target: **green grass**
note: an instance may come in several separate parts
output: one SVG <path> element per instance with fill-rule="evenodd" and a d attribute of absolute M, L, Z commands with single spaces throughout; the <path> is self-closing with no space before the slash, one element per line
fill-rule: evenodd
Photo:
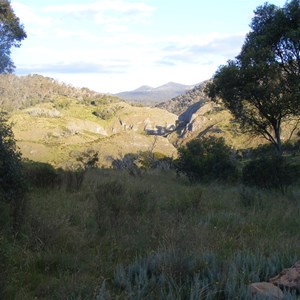
<path fill-rule="evenodd" d="M 86 173 L 82 186 L 70 192 L 65 179 L 56 188 L 30 188 L 25 223 L 19 236 L 12 238 L 5 230 L 0 236 L 0 263 L 5 262 L 2 281 L 3 299 L 247 299 L 247 286 L 250 282 L 267 280 L 284 268 L 292 265 L 300 256 L 300 186 L 291 187 L 285 195 L 253 189 L 243 189 L 239 186 L 189 184 L 185 177 L 178 177 L 172 172 L 150 172 L 138 177 L 131 177 L 127 173 L 110 170 L 91 170 Z M 286 299 L 296 299 L 296 296 L 286 294 Z"/>

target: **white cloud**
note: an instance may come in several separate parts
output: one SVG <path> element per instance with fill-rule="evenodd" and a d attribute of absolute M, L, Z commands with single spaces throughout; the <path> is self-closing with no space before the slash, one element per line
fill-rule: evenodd
<path fill-rule="evenodd" d="M 164 48 L 162 48 L 162 56 L 158 63 L 165 65 L 177 65 L 181 63 L 188 63 L 190 64 L 207 62 L 213 59 L 213 57 L 233 58 L 239 53 L 246 33 L 225 34 L 211 33 L 213 34 L 200 36 L 174 37 L 166 41 Z"/>
<path fill-rule="evenodd" d="M 48 26 L 46 27 L 53 25 L 53 20 L 51 17 L 47 16 L 41 16 L 36 13 L 33 9 L 26 5 L 22 3 L 18 2 L 12 2 L 12 5 L 17 16 L 20 18 L 21 22 L 23 22 L 27 24 L 33 24 L 37 27 L 42 26 Z"/>
<path fill-rule="evenodd" d="M 65 38 L 69 39 L 73 39 L 76 38 L 81 40 L 95 41 L 97 38 L 97 36 L 96 36 L 87 30 L 82 29 L 78 30 L 72 30 L 56 27 L 58 28 L 53 28 L 53 34 L 56 38 L 60 38 L 65 39 Z"/>
<path fill-rule="evenodd" d="M 76 62 L 62 62 L 47 64 L 39 64 L 23 65 L 18 68 L 18 74 L 37 73 L 43 73 L 66 74 L 100 74 L 105 73 L 103 74 L 116 73 L 124 73 L 124 69 L 128 67 L 119 63 L 117 65 L 113 62 L 100 63 L 94 62 L 74 61 Z"/>
<path fill-rule="evenodd" d="M 44 8 L 44 12 L 61 12 L 69 14 L 76 14 L 81 13 L 96 14 L 100 12 L 107 11 L 113 11 L 132 14 L 139 14 L 141 13 L 146 14 L 150 14 L 153 12 L 154 8 L 142 2 L 136 2 L 134 3 L 123 0 L 99 0 L 101 1 L 87 3 L 83 4 L 76 4 L 54 5 L 48 6 Z"/>
<path fill-rule="evenodd" d="M 65 16 L 75 17 L 82 19 L 92 19 L 98 24 L 116 24 L 126 22 L 143 22 L 149 17 L 150 17 L 155 9 L 153 7 L 142 2 L 129 2 L 125 0 L 99 0 L 99 1 L 82 4 L 76 4 L 54 5 L 45 7 L 43 10 L 46 13 L 61 13 Z"/>
<path fill-rule="evenodd" d="M 238 54 L 239 49 L 242 44 L 245 33 L 227 34 L 214 33 L 177 35 L 173 32 L 166 33 L 154 30 L 156 24 L 144 31 L 142 27 L 145 20 L 150 20 L 155 11 L 154 7 L 147 5 L 140 0 L 90 0 L 83 4 L 43 5 L 40 1 L 38 6 L 27 7 L 19 1 L 13 3 L 13 7 L 23 23 L 29 36 L 23 43 L 21 48 L 14 52 L 14 58 L 17 68 L 17 74 L 38 73 L 80 86 L 86 86 L 101 92 L 118 92 L 135 88 L 144 84 L 158 86 L 168 81 L 175 81 L 187 84 L 193 84 L 201 81 L 210 78 L 219 65 Z"/>

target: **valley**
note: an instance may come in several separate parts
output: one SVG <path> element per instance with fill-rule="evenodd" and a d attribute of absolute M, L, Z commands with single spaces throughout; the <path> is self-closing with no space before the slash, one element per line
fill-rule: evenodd
<path fill-rule="evenodd" d="M 261 138 L 249 139 L 249 136 L 240 134 L 236 125 L 231 123 L 231 114 L 209 100 L 204 94 L 205 82 L 189 90 L 183 94 L 155 106 L 132 105 L 119 98 L 109 95 L 101 94 L 85 89 L 76 89 L 48 78 L 37 75 L 23 77 L 19 78 L 14 75 L 2 75 L 0 85 L 6 86 L 6 93 L 1 96 L 0 101 L 2 105 L 10 114 L 10 119 L 17 143 L 23 155 L 27 159 L 51 164 L 56 167 L 69 168 L 74 165 L 81 154 L 87 151 L 97 152 L 99 156 L 98 167 L 110 167 L 115 159 L 119 159 L 130 153 L 137 154 L 143 152 L 158 153 L 163 156 L 176 158 L 178 147 L 197 137 L 207 135 L 221 136 L 225 138 L 226 142 L 237 150 L 254 147 L 265 142 Z"/>

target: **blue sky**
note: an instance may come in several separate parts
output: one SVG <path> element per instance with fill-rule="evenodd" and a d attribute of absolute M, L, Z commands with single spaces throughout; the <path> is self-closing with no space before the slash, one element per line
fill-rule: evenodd
<path fill-rule="evenodd" d="M 142 85 L 158 86 L 171 81 L 186 84 L 195 84 L 210 78 L 219 66 L 238 55 L 251 21 L 255 8 L 266 1 L 256 0 L 93 0 L 12 0 L 11 2 L 16 14 L 24 25 L 28 37 L 18 49 L 13 50 L 12 57 L 16 66 L 16 73 L 21 75 L 32 74 L 41 74 L 78 87 L 86 87 L 101 92 L 117 92 L 134 89 Z M 282 0 L 268 1 L 282 7 L 286 2 Z"/>

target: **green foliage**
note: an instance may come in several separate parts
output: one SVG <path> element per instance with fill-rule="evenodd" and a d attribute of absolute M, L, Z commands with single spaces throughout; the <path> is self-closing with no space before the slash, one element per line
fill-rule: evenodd
<path fill-rule="evenodd" d="M 99 153 L 96 151 L 92 149 L 88 149 L 85 151 L 80 153 L 76 160 L 80 163 L 79 168 L 85 170 L 85 169 L 94 168 L 97 166 L 97 162 L 99 161 Z"/>
<path fill-rule="evenodd" d="M 6 0 L 1 0 L 0 3 L 0 73 L 12 73 L 15 67 L 12 61 L 10 56 L 12 47 L 20 47 L 21 41 L 27 37 L 23 27 L 20 23 L 19 18 L 15 14 L 11 6 L 10 1 Z"/>
<path fill-rule="evenodd" d="M 173 160 L 170 158 L 159 152 L 144 151 L 138 153 L 138 161 L 141 168 L 145 170 L 155 169 L 164 170 L 168 170 L 172 168 L 173 166 Z"/>
<path fill-rule="evenodd" d="M 148 172 L 140 177 L 127 176 L 126 172 L 109 169 L 89 169 L 79 190 L 72 194 L 63 189 L 36 188 L 30 189 L 25 217 L 26 222 L 18 239 L 6 237 L 0 234 L 0 264 L 3 268 L 0 275 L 1 297 L 5 299 L 43 299 L 47 300 L 72 299 L 234 299 L 247 299 L 247 285 L 253 281 L 267 280 L 298 260 L 300 253 L 296 243 L 299 239 L 300 213 L 298 200 L 300 190 L 296 185 L 288 194 L 272 193 L 254 188 L 249 189 L 248 194 L 256 194 L 264 205 L 240 205 L 240 185 L 234 186 L 215 184 L 188 184 L 185 177 L 177 177 L 175 172 Z M 286 299 L 298 299 L 285 291 Z"/>
<path fill-rule="evenodd" d="M 249 186 L 253 186 L 266 189 L 275 189 L 279 190 L 283 192 L 291 185 L 297 181 L 300 175 L 300 170 L 299 166 L 292 165 L 288 163 L 283 157 L 279 157 L 263 157 L 252 161 L 247 164 L 243 169 L 242 180 L 244 184 Z"/>
<path fill-rule="evenodd" d="M 70 98 L 63 96 L 59 96 L 61 97 L 57 97 L 52 100 L 54 104 L 54 108 L 59 109 L 66 109 L 70 107 Z"/>
<path fill-rule="evenodd" d="M 79 191 L 83 183 L 85 177 L 86 171 L 85 169 L 78 169 L 74 170 L 70 170 L 64 171 L 60 174 L 61 180 L 61 184 L 65 186 L 67 192 L 74 192 Z"/>
<path fill-rule="evenodd" d="M 264 204 L 263 199 L 261 193 L 254 187 L 242 186 L 240 190 L 239 195 L 240 203 L 245 207 L 255 207 L 259 209 L 260 209 L 264 208 L 265 202 Z"/>
<path fill-rule="evenodd" d="M 238 173 L 236 162 L 231 158 L 232 154 L 232 149 L 226 145 L 223 138 L 207 137 L 203 137 L 205 138 L 193 140 L 186 145 L 186 146 L 179 149 L 179 157 L 176 163 L 176 167 L 177 171 L 185 173 L 191 181 L 198 181 L 198 180 L 206 182 L 211 181 L 233 181 L 237 179 Z"/>
<path fill-rule="evenodd" d="M 249 253 L 241 251 L 237 252 L 229 261 L 223 260 L 214 253 L 191 254 L 187 253 L 173 251 L 171 252 L 157 252 L 147 257 L 138 259 L 126 267 L 122 266 L 117 269 L 114 276 L 114 284 L 117 289 L 119 295 L 129 294 L 131 299 L 189 299 L 193 300 L 204 299 L 218 300 L 225 299 L 242 299 L 249 300 L 254 298 L 248 292 L 248 284 L 252 282 L 266 281 L 275 274 L 276 270 L 282 268 L 286 259 L 277 254 L 273 254 L 269 257 L 265 257 L 259 253 Z M 285 292 L 285 299 L 296 299 L 294 293 Z"/>
<path fill-rule="evenodd" d="M 86 88 L 80 89 L 57 81 L 52 78 L 42 76 L 37 74 L 24 76 L 17 76 L 13 74 L 4 74 L 0 76 L 0 88 L 1 92 L 0 97 L 0 103 L 2 108 L 8 111 L 12 111 L 16 109 L 22 109 L 30 107 L 40 103 L 53 102 L 54 108 L 59 109 L 68 109 L 70 105 L 74 100 L 87 106 L 90 106 L 93 100 L 97 105 L 100 100 L 106 103 L 111 103 L 119 101 L 116 97 L 104 95 L 90 90 Z"/>
<path fill-rule="evenodd" d="M 115 159 L 112 162 L 112 167 L 117 170 L 123 170 L 127 171 L 130 175 L 134 176 L 138 176 L 141 175 L 141 167 L 139 154 L 135 153 L 127 153 L 129 154 L 125 154 L 123 157 Z"/>
<path fill-rule="evenodd" d="M 42 188 L 52 188 L 59 183 L 58 174 L 54 168 L 50 165 L 49 164 L 30 161 L 31 162 L 27 162 L 23 164 L 24 168 L 24 172 L 28 183 L 30 186 Z"/>
<path fill-rule="evenodd" d="M 234 60 L 229 61 L 227 65 L 221 66 L 214 76 L 213 81 L 207 86 L 207 94 L 215 100 L 221 99 L 225 106 L 239 123 L 244 131 L 262 136 L 274 145 L 278 153 L 282 154 L 281 127 L 283 122 L 291 122 L 299 119 L 300 111 L 300 92 L 298 87 L 300 78 L 300 58 L 299 35 L 300 25 L 299 21 L 300 5 L 299 0 L 290 0 L 283 8 L 279 8 L 274 5 L 267 3 L 257 8 L 254 17 L 250 26 L 252 30 L 247 36 L 239 56 Z M 297 127 L 296 121 L 291 132 Z"/>
<path fill-rule="evenodd" d="M 122 107 L 118 105 L 103 109 L 99 109 L 93 112 L 93 116 L 94 115 L 104 120 L 108 120 L 115 116 L 116 112 L 123 108 Z"/>
<path fill-rule="evenodd" d="M 4 114 L 0 112 L 0 201 L 9 203 L 11 207 L 13 219 L 13 225 L 16 229 L 22 221 L 25 207 L 25 200 L 26 186 L 23 173 L 21 162 L 21 153 L 18 151 L 11 128 L 7 123 Z"/>
<path fill-rule="evenodd" d="M 95 194 L 95 198 L 97 203 L 97 207 L 95 214 L 98 227 L 100 233 L 106 232 L 126 224 L 126 219 L 136 217 L 140 213 L 144 213 L 153 209 L 153 203 L 147 202 L 150 192 L 148 189 L 141 189 L 133 190 L 124 184 L 117 180 L 116 180 L 98 185 Z"/>
<path fill-rule="evenodd" d="M 142 175 L 143 171 L 150 170 L 169 170 L 173 168 L 173 162 L 172 158 L 168 157 L 167 158 L 164 154 L 157 152 L 145 151 L 141 151 L 137 153 L 131 153 L 125 154 L 122 158 L 113 159 L 112 164 L 113 168 L 117 170 L 126 170 L 129 174 L 133 176 L 137 176 Z"/>

